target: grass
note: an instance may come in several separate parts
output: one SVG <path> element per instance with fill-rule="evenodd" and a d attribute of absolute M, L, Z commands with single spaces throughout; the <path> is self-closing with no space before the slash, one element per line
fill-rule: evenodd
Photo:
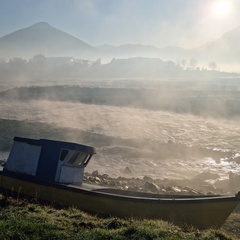
<path fill-rule="evenodd" d="M 183 229 L 168 223 L 160 220 L 138 220 L 130 219 L 108 218 L 103 218 L 85 213 L 75 208 L 62 208 L 51 205 L 41 204 L 30 200 L 0 196 L 0 240 L 19 239 L 19 240 L 34 239 L 36 240 L 41 239 L 71 239 L 75 240 L 80 239 L 92 240 L 97 239 L 102 240 L 107 239 L 126 240 L 124 239 L 149 240 L 153 239 L 156 240 L 176 240 L 187 239 L 210 240 L 229 240 L 238 239 L 239 235 L 240 214 L 235 212 L 227 225 L 219 230 L 210 229 L 205 231 L 200 231 L 196 229 L 188 227 Z"/>

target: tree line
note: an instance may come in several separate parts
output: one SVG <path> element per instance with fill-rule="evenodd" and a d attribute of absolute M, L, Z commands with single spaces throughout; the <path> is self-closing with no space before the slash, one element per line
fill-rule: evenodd
<path fill-rule="evenodd" d="M 102 63 L 101 59 L 97 59 L 96 61 L 91 61 L 83 59 L 77 59 L 73 57 L 46 57 L 42 54 L 38 54 L 28 60 L 16 57 L 8 61 L 0 60 L 0 80 L 9 79 L 23 78 L 34 80 L 34 79 L 53 78 L 77 78 L 86 77 L 84 78 L 92 77 L 96 78 L 100 77 L 113 78 L 131 77 L 138 78 L 159 78 L 163 77 L 186 78 L 217 77 L 234 77 L 239 76 L 235 73 L 228 73 L 217 70 L 217 64 L 214 62 L 209 62 L 209 68 L 205 67 L 200 68 L 197 64 L 197 59 L 191 59 L 188 64 L 187 59 L 178 60 L 176 64 L 172 61 L 163 61 L 157 58 L 144 58 L 140 57 L 125 59 L 114 59 L 107 63 Z"/>

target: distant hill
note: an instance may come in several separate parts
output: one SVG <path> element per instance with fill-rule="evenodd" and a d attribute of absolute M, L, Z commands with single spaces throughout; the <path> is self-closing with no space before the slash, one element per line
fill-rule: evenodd
<path fill-rule="evenodd" d="M 47 23 L 43 22 L 35 24 L 31 26 L 14 32 L 4 36 L 0 40 L 0 58 L 11 58 L 15 57 L 30 58 L 37 54 L 42 54 L 46 56 L 76 56 L 80 58 L 90 58 L 97 53 L 97 49 L 73 36 L 58 29 L 53 27 Z"/>
<path fill-rule="evenodd" d="M 169 60 L 173 61 L 185 59 L 186 60 L 195 59 L 202 62 L 208 63 L 212 61 L 217 63 L 228 64 L 240 64 L 240 26 L 231 30 L 226 33 L 220 38 L 197 48 L 191 49 L 187 49 L 179 47 L 167 46 L 162 48 L 158 48 L 150 45 L 132 44 L 123 45 L 119 46 L 114 46 L 105 44 L 97 47 L 101 52 L 103 56 L 118 58 L 140 57 L 159 58 L 163 60 Z"/>
<path fill-rule="evenodd" d="M 240 63 L 240 43 L 239 45 L 240 39 L 240 26 L 238 27 L 233 29 L 224 34 L 222 37 L 215 41 L 203 47 L 198 49 L 198 53 L 196 55 L 202 58 L 209 58 L 213 59 L 218 62 L 231 64 L 232 63 Z"/>
<path fill-rule="evenodd" d="M 0 58 L 7 58 L 7 59 L 15 57 L 27 58 L 31 58 L 35 55 L 42 54 L 48 57 L 71 57 L 89 60 L 95 60 L 98 58 L 110 61 L 114 58 L 119 59 L 136 58 L 140 57 L 145 58 L 158 58 L 164 61 L 174 61 L 185 62 L 185 67 L 189 66 L 191 59 L 195 59 L 198 64 L 207 67 L 209 62 L 216 62 L 216 64 L 227 64 L 238 65 L 240 62 L 239 54 L 240 56 L 240 26 L 227 32 L 219 39 L 195 49 L 187 49 L 179 47 L 169 46 L 159 48 L 150 45 L 134 44 L 129 44 L 117 46 L 114 46 L 106 44 L 94 47 L 67 33 L 53 27 L 47 23 L 41 22 L 26 28 L 11 33 L 0 38 Z"/>

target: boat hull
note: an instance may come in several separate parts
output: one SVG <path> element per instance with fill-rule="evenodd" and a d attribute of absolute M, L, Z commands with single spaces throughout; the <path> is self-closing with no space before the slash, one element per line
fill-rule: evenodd
<path fill-rule="evenodd" d="M 3 174 L 1 174 L 1 192 L 25 195 L 38 199 L 66 206 L 72 206 L 91 213 L 124 218 L 128 217 L 142 219 L 160 219 L 171 222 L 180 226 L 189 225 L 193 226 L 199 229 L 214 228 L 219 228 L 226 220 L 231 213 L 237 206 L 239 202 L 238 196 L 186 198 L 180 198 L 176 196 L 176 198 L 167 198 L 166 196 L 162 198 L 148 197 L 138 197 L 123 195 L 95 190 L 85 189 L 84 187 L 58 184 L 48 184 L 35 181 L 31 181 Z"/>

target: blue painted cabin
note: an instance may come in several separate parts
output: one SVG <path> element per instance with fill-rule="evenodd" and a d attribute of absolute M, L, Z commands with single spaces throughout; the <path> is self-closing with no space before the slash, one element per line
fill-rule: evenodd
<path fill-rule="evenodd" d="M 15 136 L 13 145 L 5 166 L 3 171 L 30 176 L 37 180 L 52 183 L 60 183 L 81 185 L 83 180 L 84 170 L 91 159 L 92 155 L 96 153 L 95 148 L 92 147 L 74 143 L 43 139 L 32 139 L 16 137 Z"/>

